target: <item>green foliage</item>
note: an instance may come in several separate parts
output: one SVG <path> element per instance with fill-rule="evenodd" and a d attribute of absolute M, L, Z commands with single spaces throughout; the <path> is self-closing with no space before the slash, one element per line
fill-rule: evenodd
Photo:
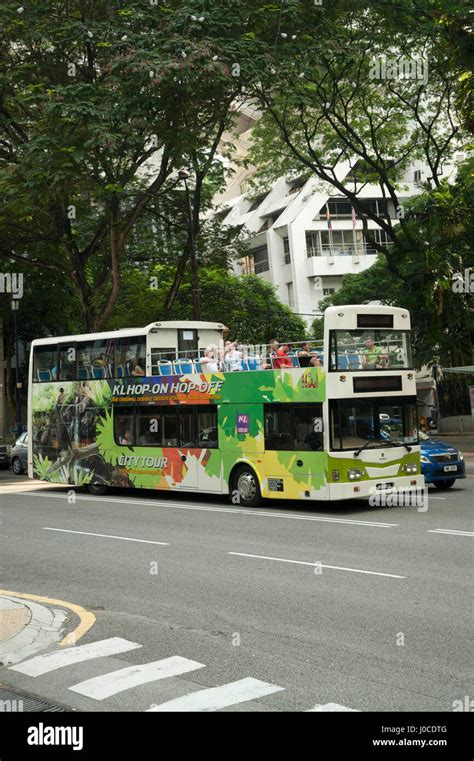
<path fill-rule="evenodd" d="M 307 333 L 304 321 L 292 313 L 290 309 L 279 301 L 274 287 L 257 276 L 235 276 L 220 268 L 203 267 L 199 270 L 203 316 L 204 320 L 223 322 L 229 327 L 231 338 L 248 343 L 266 343 L 275 337 L 279 340 L 301 340 Z M 126 271 L 126 285 L 120 298 L 114 316 L 108 324 L 109 328 L 130 326 L 130 315 L 134 316 L 133 325 L 143 325 L 155 320 L 161 311 L 163 301 L 174 273 L 173 266 L 157 266 L 148 276 L 138 271 Z M 184 281 L 168 319 L 192 319 L 192 286 L 188 275 Z M 150 277 L 157 278 L 158 286 L 157 290 L 149 288 Z"/>
<path fill-rule="evenodd" d="M 458 272 L 464 279 L 466 270 L 474 268 L 474 222 L 472 212 L 474 202 L 473 159 L 460 166 L 456 181 L 452 186 L 445 181 L 433 191 L 424 193 L 412 200 L 407 211 L 407 224 L 419 243 L 416 253 L 408 253 L 397 263 L 400 275 L 396 276 L 389 270 L 385 259 L 381 257 L 371 268 L 360 274 L 345 276 L 340 290 L 320 303 L 321 310 L 330 305 L 364 303 L 375 300 L 409 309 L 411 313 L 415 355 L 418 366 L 438 362 L 445 366 L 460 366 L 473 363 L 474 314 L 471 304 L 471 293 L 452 290 Z"/>

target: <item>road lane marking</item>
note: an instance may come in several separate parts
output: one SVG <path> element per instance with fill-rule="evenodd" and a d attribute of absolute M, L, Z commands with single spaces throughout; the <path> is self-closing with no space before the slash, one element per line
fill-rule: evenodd
<path fill-rule="evenodd" d="M 216 507 L 205 505 L 187 505 L 179 503 L 168 502 L 160 500 L 153 501 L 143 500 L 128 500 L 124 498 L 113 498 L 105 496 L 100 499 L 105 501 L 127 505 L 132 504 L 157 507 L 168 507 L 175 509 L 206 511 L 220 513 L 230 513 L 263 517 L 280 518 L 290 520 L 312 521 L 356 525 L 379 528 L 392 528 L 397 527 L 401 524 L 395 523 L 381 522 L 331 517 L 294 515 L 290 515 L 283 513 L 277 513 L 260 510 L 255 510 L 221 507 Z M 32 494 L 28 493 L 20 496 L 41 497 L 49 499 L 54 498 L 66 500 L 68 495 L 58 494 Z M 81 495 L 76 495 L 76 500 L 80 500 L 96 502 L 98 498 Z M 225 497 L 228 495 L 221 495 Z"/>
<path fill-rule="evenodd" d="M 7 595 L 15 597 L 40 603 L 68 608 L 79 617 L 80 621 L 79 625 L 71 632 L 63 638 L 59 644 L 61 647 L 75 643 L 94 625 L 96 618 L 94 614 L 80 606 L 69 602 L 49 597 L 22 593 L 0 589 L 0 595 Z"/>
<path fill-rule="evenodd" d="M 309 566 L 314 567 L 318 567 L 337 570 L 372 575 L 394 578 L 401 579 L 407 578 L 404 576 L 387 573 L 370 571 L 366 570 L 328 565 L 315 562 L 311 562 L 280 558 L 276 557 L 234 552 L 228 552 L 229 555 L 274 561 Z"/>
<path fill-rule="evenodd" d="M 327 704 L 318 704 L 311 709 L 305 712 L 359 712 L 358 709 L 351 708 L 335 703 L 329 703 Z"/>
<path fill-rule="evenodd" d="M 446 534 L 464 536 L 474 536 L 474 532 L 465 531 L 452 529 L 435 529 L 433 530 L 427 530 L 428 533 Z"/>
<path fill-rule="evenodd" d="M 284 690 L 286 688 L 252 678 L 246 678 L 217 687 L 206 689 L 191 693 L 148 709 L 149 712 L 155 712 L 216 711 L 222 708 L 256 699 Z"/>
<path fill-rule="evenodd" d="M 178 656 L 174 656 L 160 660 L 125 668 L 83 681 L 69 688 L 72 691 L 97 700 L 102 700 L 116 694 L 140 685 L 190 672 L 198 669 L 205 668 L 204 664 Z"/>
<path fill-rule="evenodd" d="M 55 670 L 77 663 L 101 657 L 110 656 L 140 648 L 142 645 L 117 637 L 111 638 L 88 644 L 75 647 L 70 647 L 57 652 L 34 657 L 17 665 L 12 666 L 10 670 L 17 671 L 32 677 L 36 677 Z"/>
<path fill-rule="evenodd" d="M 142 543 L 165 546 L 169 546 L 169 543 L 126 537 L 114 535 L 108 535 L 96 533 L 73 530 L 69 530 L 65 529 L 49 527 L 42 527 L 43 530 L 52 531 L 75 534 L 104 538 L 114 539 L 133 542 Z"/>

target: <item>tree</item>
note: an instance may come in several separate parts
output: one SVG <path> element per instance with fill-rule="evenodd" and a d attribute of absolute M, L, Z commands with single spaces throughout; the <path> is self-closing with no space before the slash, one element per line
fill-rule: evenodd
<path fill-rule="evenodd" d="M 0 191 L 4 200 L 0 220 L 4 242 L 0 248 L 0 258 L 5 262 L 28 262 L 33 269 L 48 268 L 71 279 L 78 292 L 84 324 L 90 329 L 99 329 L 109 319 L 120 292 L 123 255 L 135 226 L 157 196 L 169 193 L 176 186 L 175 170 L 188 163 L 194 173 L 193 214 L 195 235 L 199 232 L 200 190 L 212 162 L 222 134 L 233 118 L 230 106 L 240 89 L 240 83 L 213 53 L 210 34 L 198 19 L 192 17 L 186 3 L 177 2 L 159 6 L 134 0 L 114 8 L 105 0 L 86 5 L 79 0 L 64 4 L 40 0 L 23 8 L 11 0 L 2 5 L 3 25 L 0 40 Z M 190 247 L 189 234 L 179 266 L 186 265 Z M 213 20 L 223 24 L 223 10 L 213 12 Z"/>
<path fill-rule="evenodd" d="M 304 321 L 278 300 L 274 287 L 257 276 L 234 276 L 221 267 L 203 266 L 200 272 L 203 320 L 222 322 L 229 328 L 231 338 L 247 344 L 265 344 L 275 337 L 279 340 L 302 340 L 308 332 Z M 149 275 L 131 268 L 126 274 L 126 285 L 119 299 L 114 316 L 109 322 L 108 328 L 130 326 L 128 315 L 134 314 L 134 325 L 144 325 L 154 320 L 161 311 L 165 289 L 158 291 L 149 288 Z M 187 272 L 168 318 L 184 320 L 192 318 L 192 285 Z M 173 280 L 174 274 L 173 265 L 158 265 L 153 271 L 164 286 Z"/>
<path fill-rule="evenodd" d="M 411 312 L 414 350 L 418 366 L 438 362 L 445 366 L 460 366 L 473 363 L 474 312 L 471 305 L 472 297 L 466 272 L 470 273 L 474 265 L 473 243 L 474 235 L 474 223 L 472 212 L 474 201 L 474 160 L 469 160 L 460 166 L 455 183 L 442 182 L 439 187 L 412 200 L 407 208 L 406 224 L 413 234 L 430 243 L 423 249 L 424 259 L 404 260 L 400 268 L 400 275 L 395 277 L 389 270 L 385 259 L 381 257 L 371 268 L 357 275 L 344 276 L 341 289 L 320 303 L 321 310 L 330 305 L 366 303 L 375 300 L 406 308 Z M 312 329 L 319 329 L 319 322 Z"/>
<path fill-rule="evenodd" d="M 422 159 L 430 169 L 425 187 L 439 187 L 443 170 L 461 136 L 454 105 L 459 85 L 456 71 L 450 70 L 446 56 L 435 59 L 432 52 L 443 53 L 438 41 L 442 32 L 437 18 L 430 13 L 430 4 L 405 2 L 377 6 L 364 3 L 338 6 L 337 26 L 332 27 L 332 17 L 320 23 L 316 41 L 314 24 L 308 19 L 306 34 L 297 29 L 295 42 L 279 42 L 293 50 L 293 60 L 281 60 L 279 67 L 265 71 L 255 92 L 262 109 L 262 117 L 254 129 L 255 143 L 248 160 L 258 168 L 259 180 L 269 181 L 281 176 L 305 173 L 318 177 L 322 188 L 346 197 L 362 220 L 365 238 L 386 257 L 389 270 L 396 276 L 404 259 L 418 254 L 422 241 L 412 234 L 400 196 L 402 175 L 414 159 Z M 370 184 L 393 206 L 395 214 L 378 213 L 364 203 L 360 194 Z M 374 221 L 390 241 L 389 247 L 376 240 L 369 230 L 368 221 Z M 399 226 L 405 231 L 402 237 L 398 233 Z"/>

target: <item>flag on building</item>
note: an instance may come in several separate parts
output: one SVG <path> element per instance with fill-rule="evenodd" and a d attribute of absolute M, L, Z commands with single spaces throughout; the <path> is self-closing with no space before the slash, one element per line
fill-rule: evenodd
<path fill-rule="evenodd" d="M 332 221 L 330 215 L 328 204 L 326 204 L 326 215 L 328 230 L 332 230 Z"/>

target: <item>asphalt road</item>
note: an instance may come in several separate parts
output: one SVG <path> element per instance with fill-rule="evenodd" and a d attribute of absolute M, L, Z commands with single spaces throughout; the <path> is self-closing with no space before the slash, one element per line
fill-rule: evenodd
<path fill-rule="evenodd" d="M 474 505 L 472 475 L 445 493 L 431 487 L 427 511 L 411 507 L 371 508 L 366 501 L 314 506 L 272 502 L 259 509 L 241 509 L 218 497 L 121 491 L 97 499 L 82 493 L 71 503 L 66 489 L 4 493 L 9 481 L 22 486 L 26 480 L 0 473 L 0 588 L 18 593 L 44 596 L 74 603 L 94 612 L 97 621 L 76 644 L 80 646 L 120 636 L 139 648 L 96 658 L 34 676 L 0 666 L 0 683 L 81 710 L 143 710 L 192 694 L 199 707 L 215 704 L 223 711 L 305 711 L 330 704 L 361 711 L 453 711 L 453 702 L 473 695 L 471 646 L 472 612 L 470 605 Z M 109 689 L 111 672 L 152 663 L 171 657 L 171 676 L 157 680 L 153 666 L 130 670 Z M 77 685 L 96 677 L 100 678 L 77 689 Z M 202 691 L 222 686 L 213 694 Z"/>

